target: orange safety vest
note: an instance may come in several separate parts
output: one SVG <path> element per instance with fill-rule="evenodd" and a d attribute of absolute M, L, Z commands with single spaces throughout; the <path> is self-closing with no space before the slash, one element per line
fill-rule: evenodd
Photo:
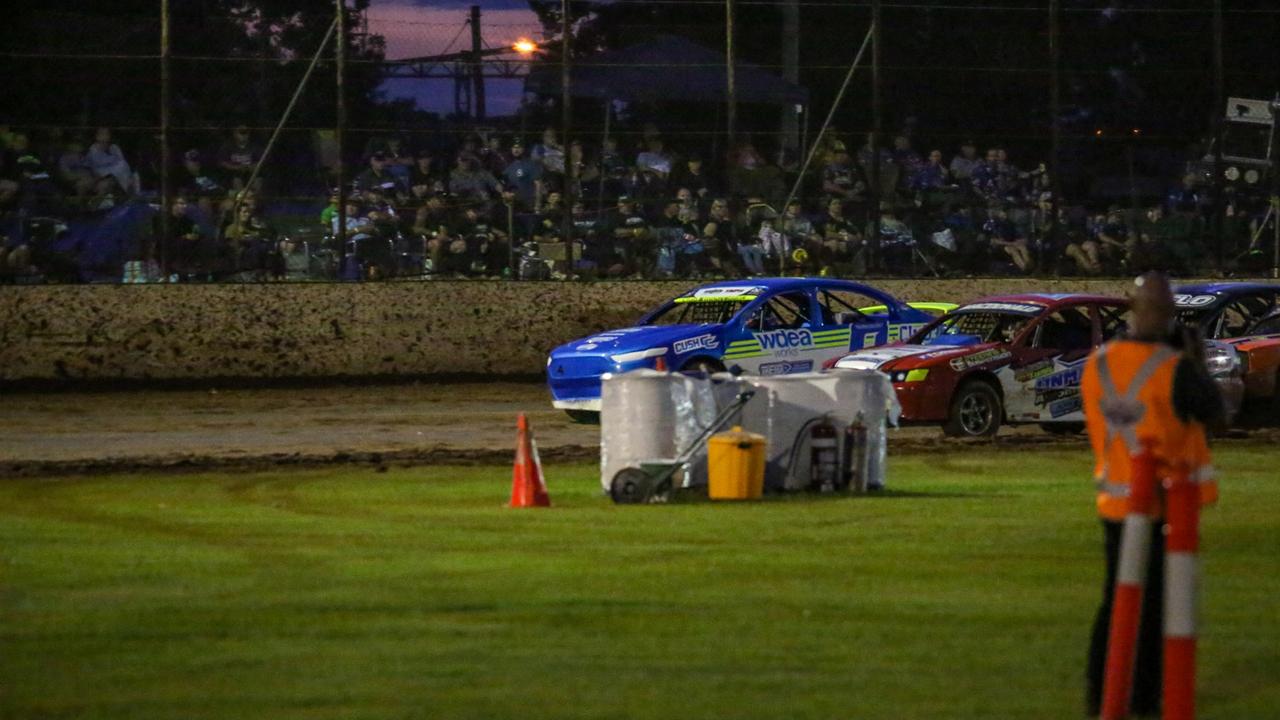
<path fill-rule="evenodd" d="M 1198 422 L 1183 422 L 1176 414 L 1173 404 L 1174 373 L 1183 354 L 1165 345 L 1118 339 L 1103 345 L 1087 361 L 1082 379 L 1081 390 L 1087 429 L 1096 460 L 1094 474 L 1099 515 L 1108 520 L 1122 521 L 1127 511 L 1132 456 L 1140 452 L 1144 441 L 1150 441 L 1162 480 L 1177 464 L 1185 464 L 1189 469 L 1191 479 L 1199 484 L 1202 504 L 1216 502 L 1218 491 L 1205 431 Z M 1162 514 L 1159 508 L 1150 508 L 1152 515 Z"/>

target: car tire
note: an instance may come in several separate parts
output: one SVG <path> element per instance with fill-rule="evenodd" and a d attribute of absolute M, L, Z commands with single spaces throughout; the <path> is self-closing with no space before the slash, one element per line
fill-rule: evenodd
<path fill-rule="evenodd" d="M 724 365 L 711 358 L 700 357 L 692 359 L 681 366 L 680 372 L 691 374 L 699 373 L 708 375 L 725 371 Z"/>
<path fill-rule="evenodd" d="M 569 409 L 564 410 L 572 422 L 580 424 L 599 424 L 600 420 L 600 413 L 596 411 L 584 410 Z"/>
<path fill-rule="evenodd" d="M 1003 408 L 999 394 L 990 383 L 980 380 L 969 380 L 961 385 L 952 398 L 947 420 L 943 427 L 944 434 L 951 437 L 987 437 L 994 436 L 1000 427 L 1003 417 Z"/>
<path fill-rule="evenodd" d="M 1039 423 L 1040 428 L 1048 434 L 1064 436 L 1081 434 L 1085 429 L 1084 424 L 1079 422 L 1057 422 L 1055 423 Z"/>

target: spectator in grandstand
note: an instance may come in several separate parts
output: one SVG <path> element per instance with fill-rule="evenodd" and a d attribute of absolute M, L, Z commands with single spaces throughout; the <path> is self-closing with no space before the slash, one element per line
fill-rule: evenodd
<path fill-rule="evenodd" d="M 631 169 L 624 154 L 619 148 L 618 138 L 610 136 L 605 138 L 600 159 L 600 165 L 604 194 L 607 199 L 611 200 L 626 192 L 626 182 Z"/>
<path fill-rule="evenodd" d="M 664 142 L 661 137 L 654 136 L 647 141 L 647 149 L 639 153 L 636 160 L 636 167 L 642 172 L 652 173 L 664 181 L 668 178 L 672 171 L 673 163 L 671 156 L 666 152 Z"/>
<path fill-rule="evenodd" d="M 531 151 L 531 158 L 541 163 L 546 173 L 562 177 L 565 171 L 565 151 L 557 136 L 556 129 L 547 126 L 542 133 L 541 142 L 533 147 Z"/>
<path fill-rule="evenodd" d="M 413 197 L 422 200 L 432 195 L 446 190 L 448 178 L 444 169 L 437 166 L 434 155 L 429 148 L 421 148 L 416 152 L 413 165 L 410 169 L 408 183 Z"/>
<path fill-rule="evenodd" d="M 374 152 L 368 159 L 368 167 L 354 179 L 353 190 L 363 195 L 366 203 L 373 204 L 376 200 L 384 200 L 393 204 L 406 205 L 409 201 L 409 190 L 405 182 L 388 168 L 389 158 L 382 152 Z"/>
<path fill-rule="evenodd" d="M 214 254 L 214 247 L 210 239 L 204 236 L 195 220 L 191 217 L 189 199 L 179 194 L 171 201 L 169 210 L 168 235 L 163 234 L 159 215 L 155 219 L 155 237 L 159 238 L 161 257 L 168 259 L 168 272 L 181 281 L 200 280 L 208 279 Z"/>
<path fill-rule="evenodd" d="M 515 195 L 516 210 L 523 214 L 537 210 L 543 198 L 543 165 L 539 161 L 525 156 L 525 146 L 518 137 L 511 144 L 511 162 L 503 169 L 502 178 L 507 190 Z"/>
<path fill-rule="evenodd" d="M 256 203 L 243 203 L 235 209 L 235 216 L 222 235 L 223 242 L 211 259 L 213 271 L 218 274 L 229 274 L 241 280 L 262 280 L 279 273 L 279 254 L 275 231 L 259 212 Z"/>
<path fill-rule="evenodd" d="M 238 191 L 245 188 L 255 166 L 261 158 L 261 149 L 252 141 L 248 126 L 238 125 L 232 131 L 228 139 L 220 146 L 217 157 L 219 167 L 224 174 L 225 182 L 231 191 Z M 249 188 L 257 192 L 261 187 L 261 177 L 254 182 L 255 188 Z"/>
<path fill-rule="evenodd" d="M 551 191 L 548 195 L 534 218 L 532 234 L 532 240 L 539 242 L 554 242 L 562 239 L 562 232 L 565 210 L 562 193 L 558 191 Z"/>
<path fill-rule="evenodd" d="M 600 192 L 601 172 L 600 167 L 593 157 L 585 151 L 585 147 L 582 142 L 574 140 L 569 147 L 569 162 L 576 184 L 574 196 L 596 198 Z"/>
<path fill-rule="evenodd" d="M 986 203 L 1000 200 L 1000 194 L 999 150 L 995 148 L 988 148 L 984 158 L 972 167 L 970 177 L 970 186 L 975 196 L 980 200 Z"/>
<path fill-rule="evenodd" d="M 676 163 L 669 178 L 669 187 L 680 189 L 686 189 L 700 203 L 718 192 L 718 185 L 713 181 L 701 155 L 695 152 L 687 155 L 682 162 Z"/>
<path fill-rule="evenodd" d="M 44 167 L 39 158 L 31 154 L 25 154 L 17 158 L 16 164 L 18 169 L 19 187 L 17 206 L 27 218 L 57 216 L 62 214 L 62 196 L 58 187 Z"/>
<path fill-rule="evenodd" d="M 490 133 L 485 137 L 484 142 L 477 154 L 481 162 L 482 167 L 496 177 L 500 178 L 513 159 L 503 147 L 502 138 L 495 133 Z"/>
<path fill-rule="evenodd" d="M 1020 272 L 1029 273 L 1033 267 L 1033 261 L 1027 239 L 1010 219 L 1006 207 L 998 202 L 990 206 L 987 219 L 981 228 L 984 238 L 993 251 L 1006 256 Z"/>
<path fill-rule="evenodd" d="M 892 158 L 895 164 L 901 169 L 899 179 L 900 189 L 906 190 L 916 184 L 916 176 L 924 165 L 924 161 L 918 152 L 912 148 L 910 139 L 907 135 L 899 134 L 893 140 Z"/>
<path fill-rule="evenodd" d="M 971 178 L 974 170 L 980 162 L 977 156 L 976 144 L 971 140 L 964 140 L 960 147 L 960 153 L 951 160 L 949 168 L 951 178 L 958 183 L 967 183 Z"/>
<path fill-rule="evenodd" d="M 319 219 L 321 226 L 327 230 L 331 228 L 336 228 L 335 221 L 338 214 L 338 207 L 340 199 L 340 194 L 337 188 L 331 190 L 328 196 L 327 203 L 320 213 Z"/>
<path fill-rule="evenodd" d="M 925 192 L 942 189 L 951 185 L 950 171 L 943 163 L 943 155 L 940 149 L 931 150 L 927 159 L 917 170 L 910 183 L 911 189 L 920 192 Z"/>
<path fill-rule="evenodd" d="M 701 244 L 696 241 L 697 229 L 693 224 L 681 218 L 680 201 L 675 198 L 669 198 L 663 205 L 663 209 L 653 221 L 652 228 L 657 246 L 655 276 L 660 277 L 670 277 L 674 276 L 687 277 L 695 273 L 697 266 L 696 256 L 701 252 Z"/>
<path fill-rule="evenodd" d="M 194 198 L 197 206 L 208 217 L 214 217 L 216 209 L 226 196 L 226 191 L 216 177 L 205 165 L 199 149 L 189 149 L 183 153 L 181 167 L 176 179 L 179 193 L 189 198 Z"/>
<path fill-rule="evenodd" d="M 739 238 L 738 228 L 732 219 L 728 201 L 724 198 L 715 198 L 710 205 L 706 221 L 703 225 L 700 235 L 708 260 L 715 269 L 724 274 L 733 275 L 739 272 L 738 252 Z"/>
<path fill-rule="evenodd" d="M 747 140 L 738 146 L 730 159 L 728 186 L 730 192 L 738 197 L 757 196 L 779 203 L 786 192 L 781 171 L 777 166 L 770 163 L 757 150 L 753 143 Z"/>
<path fill-rule="evenodd" d="M 803 214 L 803 204 L 798 200 L 792 200 L 787 206 L 777 226 L 785 241 L 789 250 L 785 256 L 781 258 L 779 272 L 784 273 L 790 268 L 808 267 L 809 263 L 809 248 L 817 246 L 820 242 L 820 236 L 815 230 L 812 221 Z M 796 254 L 801 249 L 802 253 Z"/>
<path fill-rule="evenodd" d="M 611 241 L 611 251 L 603 254 L 612 257 L 618 257 L 625 266 L 627 272 L 644 275 L 648 274 L 653 266 L 655 258 L 655 247 L 649 223 L 633 198 L 624 195 L 618 197 L 615 209 L 606 215 L 599 228 L 601 236 Z"/>
<path fill-rule="evenodd" d="M 828 275 L 837 272 L 844 274 L 865 274 L 865 241 L 863 233 L 851 219 L 845 215 L 845 202 L 837 197 L 827 202 L 825 213 L 819 221 L 820 239 L 818 243 L 810 247 L 810 255 L 816 259 L 821 275 Z"/>
<path fill-rule="evenodd" d="M 858 171 L 854 166 L 844 143 L 838 141 L 830 146 L 831 156 L 829 161 L 822 170 L 822 190 L 830 198 L 838 198 L 844 200 L 852 200 L 865 193 L 865 186 Z"/>
<path fill-rule="evenodd" d="M 1089 228 L 1089 236 L 1096 251 L 1096 256 L 1104 271 L 1114 273 L 1129 272 L 1129 255 L 1137 240 L 1125 221 L 1124 214 L 1114 206 L 1105 215 L 1094 218 Z"/>
<path fill-rule="evenodd" d="M 116 195 L 132 195 L 137 189 L 134 174 L 120 147 L 113 142 L 111 129 L 101 126 L 95 132 L 94 141 L 86 152 L 85 161 L 95 179 L 95 189 L 97 194 L 103 196 L 103 207 L 112 207 Z"/>
<path fill-rule="evenodd" d="M 451 214 L 446 202 L 447 197 L 446 193 L 435 193 L 428 197 L 416 211 L 411 230 L 413 235 L 428 240 L 448 235 L 451 222 Z"/>
<path fill-rule="evenodd" d="M 457 198 L 457 202 L 462 205 L 482 203 L 486 203 L 501 193 L 501 185 L 493 175 L 481 167 L 478 158 L 471 154 L 460 153 L 449 179 L 449 192 Z"/>
<path fill-rule="evenodd" d="M 1206 198 L 1200 193 L 1200 177 L 1194 173 L 1187 173 L 1182 178 L 1181 185 L 1170 192 L 1166 198 L 1165 209 L 1168 213 L 1178 213 L 1190 215 L 1198 214 L 1205 210 L 1208 203 Z"/>
<path fill-rule="evenodd" d="M 705 214 L 703 205 L 700 200 L 688 186 L 681 186 L 676 190 L 675 197 L 679 205 L 679 213 L 682 221 L 694 223 L 696 225 L 701 222 Z"/>
<path fill-rule="evenodd" d="M 92 196 L 95 185 L 95 177 L 87 161 L 84 145 L 79 139 L 73 138 L 67 140 L 56 160 L 56 169 L 55 176 L 66 192 L 73 196 L 77 204 L 83 206 Z"/>
<path fill-rule="evenodd" d="M 490 213 L 480 206 L 472 205 L 466 207 L 456 226 L 456 237 L 461 238 L 465 244 L 463 253 L 453 253 L 455 260 L 467 263 L 463 269 L 454 271 L 468 275 L 497 277 L 508 264 L 508 250 L 506 233 L 501 230 L 501 226 Z"/>

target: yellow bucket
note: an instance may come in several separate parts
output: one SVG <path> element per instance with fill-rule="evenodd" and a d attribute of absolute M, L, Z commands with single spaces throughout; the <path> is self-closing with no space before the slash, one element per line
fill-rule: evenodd
<path fill-rule="evenodd" d="M 715 500 L 738 499 L 758 499 L 762 496 L 765 467 L 766 439 L 761 435 L 743 431 L 741 427 L 735 426 L 732 430 L 714 435 L 708 441 L 708 496 Z"/>

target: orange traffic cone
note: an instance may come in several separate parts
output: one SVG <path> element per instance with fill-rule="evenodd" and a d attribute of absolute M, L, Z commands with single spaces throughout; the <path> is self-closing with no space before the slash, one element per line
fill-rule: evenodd
<path fill-rule="evenodd" d="M 535 443 L 525 414 L 520 412 L 517 423 L 517 442 L 513 473 L 513 480 L 510 507 L 547 507 L 551 505 Z"/>
<path fill-rule="evenodd" d="M 668 371 L 668 367 L 665 358 L 660 356 L 655 360 L 654 369 L 658 371 L 664 372 Z"/>

